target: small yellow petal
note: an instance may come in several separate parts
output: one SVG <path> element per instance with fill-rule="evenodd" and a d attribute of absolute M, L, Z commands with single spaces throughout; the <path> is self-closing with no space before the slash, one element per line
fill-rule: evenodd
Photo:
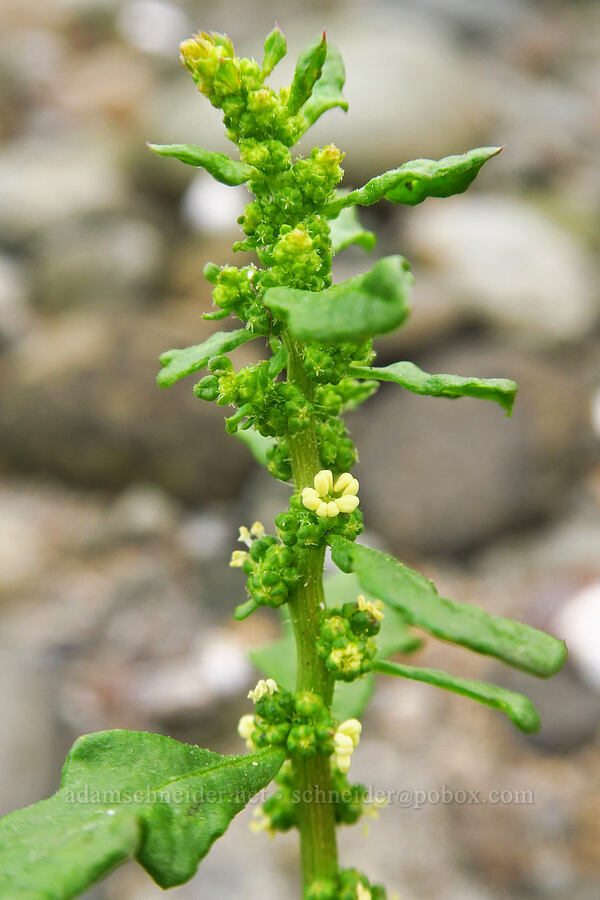
<path fill-rule="evenodd" d="M 250 532 L 251 535 L 258 538 L 262 538 L 265 534 L 265 529 L 263 525 L 260 521 L 255 521 L 251 527 Z"/>
<path fill-rule="evenodd" d="M 302 490 L 302 504 L 308 509 L 314 511 L 319 507 L 322 501 L 314 488 L 307 487 Z"/>
<path fill-rule="evenodd" d="M 324 497 L 332 491 L 333 487 L 333 475 L 331 470 L 320 470 L 314 478 L 314 488 L 321 497 Z"/>
<path fill-rule="evenodd" d="M 338 515 L 340 511 L 336 501 L 331 501 L 327 503 L 327 515 L 332 518 Z"/>
<path fill-rule="evenodd" d="M 252 541 L 250 532 L 246 526 L 240 526 L 239 530 L 239 534 L 238 541 L 243 543 L 250 548 Z"/>
<path fill-rule="evenodd" d="M 337 730 L 336 734 L 341 734 L 349 736 L 352 740 L 355 747 L 358 742 L 359 737 L 362 731 L 362 726 L 359 720 L 352 718 L 341 723 Z"/>
<path fill-rule="evenodd" d="M 347 752 L 352 753 L 354 747 L 354 743 L 352 737 L 338 731 L 334 736 L 334 741 L 336 752 Z"/>
<path fill-rule="evenodd" d="M 345 756 L 343 757 L 336 757 L 336 763 L 337 767 L 341 773 L 346 774 L 350 770 L 351 764 L 351 756 Z"/>
<path fill-rule="evenodd" d="M 380 600 L 371 601 L 365 599 L 364 595 L 359 595 L 357 596 L 359 610 L 368 612 L 376 621 L 381 621 L 384 617 L 384 603 Z"/>
<path fill-rule="evenodd" d="M 336 499 L 335 502 L 340 512 L 347 514 L 353 512 L 359 504 L 359 498 L 356 496 L 347 496 L 345 495 Z"/>
<path fill-rule="evenodd" d="M 249 558 L 249 554 L 245 551 L 238 550 L 234 550 L 232 554 L 229 566 L 235 568 L 241 568 L 244 564 L 245 560 Z"/>
<path fill-rule="evenodd" d="M 348 471 L 339 476 L 335 482 L 334 487 L 334 491 L 337 493 L 342 493 L 347 486 L 354 480 L 352 475 Z"/>
<path fill-rule="evenodd" d="M 238 724 L 237 729 L 239 736 L 246 740 L 250 737 L 255 728 L 254 717 L 252 714 L 248 714 L 241 717 Z"/>
<path fill-rule="evenodd" d="M 328 504 L 322 500 L 316 510 L 317 517 L 318 516 L 325 519 L 328 515 Z"/>
<path fill-rule="evenodd" d="M 355 478 L 351 477 L 349 483 L 344 487 L 343 492 L 343 496 L 350 496 L 358 494 L 359 486 L 359 481 Z"/>

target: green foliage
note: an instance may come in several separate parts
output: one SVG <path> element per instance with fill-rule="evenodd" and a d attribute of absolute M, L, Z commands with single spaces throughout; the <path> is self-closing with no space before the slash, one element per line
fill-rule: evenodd
<path fill-rule="evenodd" d="M 156 734 L 116 730 L 87 735 L 76 741 L 65 762 L 59 791 L 50 798 L 9 815 L 0 822 L 0 894 L 8 900 L 70 900 L 126 859 L 135 857 L 163 888 L 188 881 L 216 838 L 222 835 L 232 818 L 277 774 L 285 755 L 273 748 L 244 756 L 228 757 Z"/>
<path fill-rule="evenodd" d="M 548 677 L 560 670 L 566 660 L 566 650 L 563 642 L 530 626 L 489 614 L 479 607 L 450 600 L 440 596 L 430 581 L 387 554 L 336 537 L 332 543 L 332 555 L 335 563 L 343 572 L 355 572 L 363 588 L 403 614 L 409 623 L 424 629 L 436 637 L 500 659 L 510 665 L 541 677 Z"/>
<path fill-rule="evenodd" d="M 403 323 L 409 312 L 409 298 L 413 280 L 408 264 L 401 256 L 391 256 L 380 260 L 367 274 L 354 277 L 320 292 L 315 292 L 286 287 L 275 287 L 265 291 L 264 302 L 274 315 L 283 320 L 293 336 L 300 341 L 334 344 L 349 341 L 362 341 L 366 338 L 391 331 Z"/>
<path fill-rule="evenodd" d="M 262 436 L 261 434 L 252 427 L 244 430 L 237 430 L 236 435 L 250 450 L 256 461 L 267 468 L 269 462 L 268 453 L 275 445 L 275 438 Z"/>
<path fill-rule="evenodd" d="M 327 43 L 327 53 L 325 62 L 323 66 L 321 75 L 313 87 L 312 94 L 303 105 L 301 111 L 304 118 L 309 126 L 315 123 L 322 114 L 332 108 L 339 107 L 346 112 L 348 108 L 348 104 L 342 93 L 345 81 L 345 68 L 341 55 L 335 46 Z"/>
<path fill-rule="evenodd" d="M 312 43 L 301 52 L 296 65 L 293 81 L 290 87 L 286 107 L 286 111 L 291 115 L 295 115 L 310 98 L 315 85 L 320 78 L 328 51 L 324 32 L 320 39 Z"/>
<path fill-rule="evenodd" d="M 411 392 L 427 396 L 442 397 L 453 399 L 463 396 L 491 400 L 501 405 L 510 417 L 518 388 L 515 382 L 507 379 L 484 379 L 451 375 L 430 375 L 411 362 L 399 362 L 380 368 L 353 366 L 351 370 L 356 377 L 395 382 Z"/>
<path fill-rule="evenodd" d="M 397 255 L 378 260 L 369 272 L 332 286 L 332 255 L 353 243 L 371 251 L 376 236 L 361 227 L 354 207 L 383 200 L 410 205 L 464 191 L 500 148 L 481 148 L 439 160 L 415 160 L 376 177 L 356 191 L 341 192 L 343 154 L 333 143 L 294 157 L 291 147 L 324 112 L 337 106 L 345 111 L 343 61 L 324 33 L 300 54 L 291 85 L 276 91 L 264 82 L 287 51 L 286 39 L 276 25 L 265 41 L 263 62 L 238 56 L 227 34 L 200 32 L 180 45 L 181 59 L 201 94 L 222 113 L 226 136 L 238 147 L 239 160 L 189 144 L 149 145 L 155 153 L 202 168 L 225 185 L 247 184 L 252 196 L 238 220 L 244 237 L 232 249 L 256 252 L 256 263 L 242 266 L 207 264 L 203 274 L 212 287 L 213 310 L 205 319 L 237 318 L 243 328 L 215 333 L 202 343 L 162 354 L 158 383 L 163 389 L 195 371 L 209 369 L 193 389 L 198 399 L 230 408 L 224 427 L 240 437 L 275 478 L 295 483 L 288 509 L 275 518 L 277 533 L 270 536 L 260 522 L 239 531 L 247 550 L 235 550 L 230 563 L 246 575 L 248 598 L 234 612 L 240 621 L 262 606 L 281 608 L 285 625 L 281 640 L 252 651 L 252 659 L 275 683 L 262 682 L 252 693 L 257 713 L 243 717 L 238 734 L 262 750 L 239 757 L 225 757 L 157 735 L 116 731 L 81 737 L 67 758 L 60 790 L 51 798 L 5 818 L 0 825 L 0 894 L 12 900 L 68 900 L 125 859 L 135 856 L 163 888 L 185 882 L 234 815 L 277 774 L 286 755 L 291 759 L 277 777 L 277 791 L 263 808 L 268 831 L 299 827 L 302 846 L 304 900 L 385 900 L 385 890 L 354 869 L 337 869 L 335 826 L 355 823 L 366 810 L 365 788 L 345 778 L 362 726 L 354 719 L 365 709 L 374 688 L 373 670 L 422 681 L 466 695 L 506 713 L 525 732 L 538 728 L 538 715 L 526 698 L 490 685 L 386 661 L 392 654 L 414 652 L 422 644 L 410 626 L 541 676 L 553 675 L 565 662 L 563 643 L 530 627 L 439 596 L 431 583 L 393 558 L 354 543 L 364 528 L 356 481 L 350 471 L 359 457 L 342 417 L 368 399 L 382 381 L 393 381 L 418 394 L 446 397 L 470 396 L 496 401 L 510 414 L 517 388 L 513 381 L 427 374 L 409 361 L 373 368 L 373 338 L 401 326 L 409 316 L 412 279 L 407 261 Z M 267 358 L 235 370 L 227 354 L 249 339 L 263 336 Z M 335 564 L 347 574 L 322 582 L 324 553 L 329 543 Z M 312 806 L 306 796 L 333 789 L 347 792 L 346 799 Z M 388 606 L 382 621 L 380 600 Z"/>
<path fill-rule="evenodd" d="M 262 80 L 270 74 L 279 61 L 285 57 L 287 50 L 287 41 L 277 24 L 266 38 L 264 44 L 264 55 L 260 75 Z"/>
<path fill-rule="evenodd" d="M 227 353 L 256 336 L 244 328 L 236 331 L 215 333 L 202 343 L 182 349 L 174 349 L 166 351 L 159 357 L 162 368 L 157 377 L 157 383 L 162 388 L 170 387 L 178 380 L 192 373 L 205 367 L 210 359 L 220 354 Z"/>
<path fill-rule="evenodd" d="M 159 156 L 175 158 L 188 165 L 203 168 L 218 181 L 229 186 L 235 186 L 240 185 L 248 181 L 257 174 L 256 170 L 251 166 L 231 159 L 222 153 L 208 151 L 198 146 L 185 144 L 159 145 L 147 143 L 148 147 Z"/>
<path fill-rule="evenodd" d="M 333 253 L 337 253 L 353 244 L 357 244 L 367 251 L 371 251 L 376 243 L 376 235 L 372 232 L 363 228 L 360 223 L 356 209 L 351 206 L 343 209 L 337 217 L 329 222 Z"/>
<path fill-rule="evenodd" d="M 331 219 L 346 206 L 359 205 L 369 206 L 383 199 L 401 204 L 416 205 L 429 197 L 445 197 L 464 192 L 474 180 L 485 162 L 499 154 L 503 148 L 493 147 L 485 147 L 472 150 L 465 154 L 446 157 L 438 161 L 425 159 L 420 159 L 406 163 L 400 167 L 375 177 L 360 189 L 354 190 L 330 204 L 324 212 Z"/>
<path fill-rule="evenodd" d="M 465 679 L 453 676 L 441 670 L 415 667 L 381 660 L 374 663 L 374 671 L 384 674 L 397 676 L 423 682 L 470 698 L 505 713 L 518 728 L 526 733 L 536 732 L 541 725 L 538 713 L 529 699 L 522 695 L 485 682 Z"/>

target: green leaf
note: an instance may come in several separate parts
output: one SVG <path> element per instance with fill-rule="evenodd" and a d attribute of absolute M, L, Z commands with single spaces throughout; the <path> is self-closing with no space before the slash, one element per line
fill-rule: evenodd
<path fill-rule="evenodd" d="M 63 769 L 60 790 L 50 798 L 13 813 L 0 820 L 0 896 L 17 900 L 68 900 L 81 894 L 88 886 L 128 858 L 135 857 L 163 889 L 185 882 L 194 875 L 198 864 L 235 815 L 272 780 L 283 763 L 284 753 L 271 749 L 242 756 L 225 756 L 157 734 L 114 730 L 84 736 L 74 743 Z"/>
<path fill-rule="evenodd" d="M 375 689 L 375 678 L 372 673 L 368 673 L 352 682 L 336 681 L 332 706 L 332 715 L 341 721 L 353 718 L 360 718 L 368 706 Z"/>
<path fill-rule="evenodd" d="M 162 388 L 168 388 L 180 379 L 192 373 L 205 367 L 212 357 L 231 351 L 247 341 L 258 337 L 246 328 L 228 332 L 215 332 L 203 343 L 182 349 L 172 349 L 164 352 L 159 359 L 162 368 L 157 377 L 157 383 Z"/>
<path fill-rule="evenodd" d="M 287 42 L 277 23 L 273 29 L 266 38 L 264 44 L 264 56 L 260 74 L 261 80 L 269 76 L 278 62 L 285 57 L 287 50 Z"/>
<path fill-rule="evenodd" d="M 257 170 L 253 167 L 242 162 L 233 160 L 223 153 L 208 151 L 196 145 L 181 144 L 165 145 L 159 145 L 148 143 L 148 147 L 159 156 L 175 158 L 188 165 L 203 168 L 218 181 L 229 186 L 241 185 L 257 175 Z"/>
<path fill-rule="evenodd" d="M 475 178 L 486 161 L 500 153 L 503 147 L 484 147 L 472 150 L 462 155 L 448 156 L 438 161 L 425 159 L 414 160 L 374 178 L 361 188 L 353 191 L 329 204 L 324 211 L 325 217 L 332 218 L 343 208 L 355 204 L 368 206 L 385 199 L 402 204 L 415 205 L 430 197 L 445 197 L 464 192 Z"/>
<path fill-rule="evenodd" d="M 322 37 L 318 40 L 312 43 L 302 51 L 298 59 L 285 110 L 291 115 L 295 115 L 310 97 L 314 87 L 321 75 L 327 54 L 327 45 L 324 31 Z"/>
<path fill-rule="evenodd" d="M 409 313 L 409 297 L 413 279 L 407 262 L 400 256 L 391 256 L 378 261 L 370 272 L 347 280 L 320 292 L 313 292 L 287 287 L 272 287 L 265 292 L 263 302 L 277 317 L 285 322 L 294 337 L 301 340 L 328 343 L 357 342 L 371 336 L 388 332 L 401 325 Z"/>
<path fill-rule="evenodd" d="M 356 366 L 352 368 L 350 374 L 354 377 L 395 382 L 408 390 L 418 394 L 437 397 L 456 398 L 463 396 L 491 400 L 501 405 L 510 417 L 518 387 L 516 383 L 507 379 L 483 379 L 442 374 L 430 375 L 411 362 L 398 362 L 382 368 L 377 368 Z"/>
<path fill-rule="evenodd" d="M 334 45 L 328 44 L 326 57 L 321 74 L 312 91 L 312 95 L 303 106 L 301 111 L 309 126 L 315 123 L 322 114 L 331 108 L 340 107 L 346 112 L 348 108 L 348 103 L 343 96 L 342 91 L 345 81 L 345 68 L 340 52 Z"/>
<path fill-rule="evenodd" d="M 357 244 L 367 251 L 371 251 L 376 243 L 376 236 L 373 232 L 363 229 L 358 218 L 357 212 L 354 207 L 347 207 L 341 211 L 338 217 L 329 222 L 333 252 L 337 253 L 353 244 Z"/>
<path fill-rule="evenodd" d="M 268 466 L 267 452 L 275 445 L 275 439 L 271 437 L 265 437 L 252 427 L 245 430 L 239 430 L 235 432 L 238 439 L 242 441 L 250 450 L 255 459 L 263 466 Z"/>
<path fill-rule="evenodd" d="M 505 713 L 520 730 L 526 733 L 532 733 L 539 730 L 541 723 L 537 710 L 528 698 L 522 695 L 486 682 L 455 677 L 441 670 L 415 667 L 392 662 L 376 661 L 374 665 L 374 671 L 384 674 L 397 676 L 423 682 L 470 698 Z"/>
<path fill-rule="evenodd" d="M 490 615 L 479 607 L 454 601 L 440 597 L 432 582 L 388 555 L 336 536 L 332 545 L 332 556 L 335 563 L 342 571 L 356 573 L 363 588 L 392 607 L 402 612 L 410 624 L 421 627 L 436 637 L 500 659 L 510 665 L 541 677 L 548 677 L 556 673 L 564 664 L 566 657 L 565 643 L 532 627 L 512 620 Z"/>

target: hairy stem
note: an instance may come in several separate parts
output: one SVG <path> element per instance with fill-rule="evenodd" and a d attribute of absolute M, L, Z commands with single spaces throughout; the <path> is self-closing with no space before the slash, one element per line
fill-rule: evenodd
<path fill-rule="evenodd" d="M 313 758 L 294 760 L 298 775 L 299 815 L 303 884 L 305 889 L 315 880 L 336 877 L 338 869 L 334 808 L 331 802 L 332 782 L 329 756 L 319 755 Z M 325 547 L 305 550 L 304 580 L 289 604 L 297 649 L 297 690 L 313 692 L 320 695 L 330 707 L 333 695 L 334 681 L 318 654 L 316 645 L 320 632 L 324 611 L 323 567 Z M 321 467 L 317 447 L 314 423 L 312 418 L 305 430 L 289 438 L 293 474 L 296 490 L 312 484 L 312 480 Z M 287 336 L 285 340 L 288 351 L 288 380 L 297 384 L 310 400 L 312 392 L 302 365 L 300 345 Z"/>

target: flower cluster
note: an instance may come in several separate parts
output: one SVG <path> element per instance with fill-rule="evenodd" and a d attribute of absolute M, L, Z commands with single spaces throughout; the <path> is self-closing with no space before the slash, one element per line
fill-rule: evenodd
<path fill-rule="evenodd" d="M 357 507 L 352 513 L 334 516 L 319 516 L 307 509 L 302 500 L 302 493 L 294 493 L 290 499 L 289 510 L 276 516 L 275 521 L 281 542 L 287 546 L 302 549 L 321 546 L 335 535 L 340 535 L 354 541 L 363 529 L 363 518 L 361 510 Z"/>
<path fill-rule="evenodd" d="M 255 521 L 250 530 L 244 526 L 240 527 L 239 540 L 247 546 L 248 550 L 234 550 L 229 565 L 233 568 L 241 568 L 248 577 L 247 582 L 248 593 L 253 603 L 253 608 L 263 605 L 277 608 L 289 599 L 291 591 L 301 578 L 301 574 L 296 556 L 292 549 L 278 542 L 276 537 L 266 534 L 263 524 Z"/>
<path fill-rule="evenodd" d="M 238 732 L 251 749 L 273 745 L 285 747 L 291 757 L 309 758 L 319 754 L 331 755 L 334 751 L 335 723 L 322 699 L 316 694 L 309 692 L 293 693 L 279 687 L 272 679 L 260 680 L 255 689 L 249 693 L 249 698 L 255 702 L 255 716 L 244 715 L 238 725 Z"/>
<path fill-rule="evenodd" d="M 355 869 L 341 869 L 337 880 L 331 879 L 321 879 L 313 881 L 304 896 L 304 900 L 386 900 L 387 894 L 384 887 L 378 884 L 371 885 L 367 877 Z"/>
<path fill-rule="evenodd" d="M 379 632 L 383 614 L 381 601 L 366 600 L 363 595 L 358 595 L 357 602 L 347 603 L 340 609 L 334 608 L 330 610 L 322 625 L 320 637 L 317 646 L 317 651 L 334 677 L 346 681 L 352 681 L 371 670 L 377 647 L 373 637 Z"/>
<path fill-rule="evenodd" d="M 359 483 L 349 472 L 345 472 L 339 476 L 335 482 L 331 470 L 321 470 L 314 477 L 314 487 L 305 487 L 302 491 L 302 503 L 308 509 L 315 512 L 321 518 L 333 518 L 342 513 L 348 514 L 354 511 L 359 503 L 358 493 Z"/>

